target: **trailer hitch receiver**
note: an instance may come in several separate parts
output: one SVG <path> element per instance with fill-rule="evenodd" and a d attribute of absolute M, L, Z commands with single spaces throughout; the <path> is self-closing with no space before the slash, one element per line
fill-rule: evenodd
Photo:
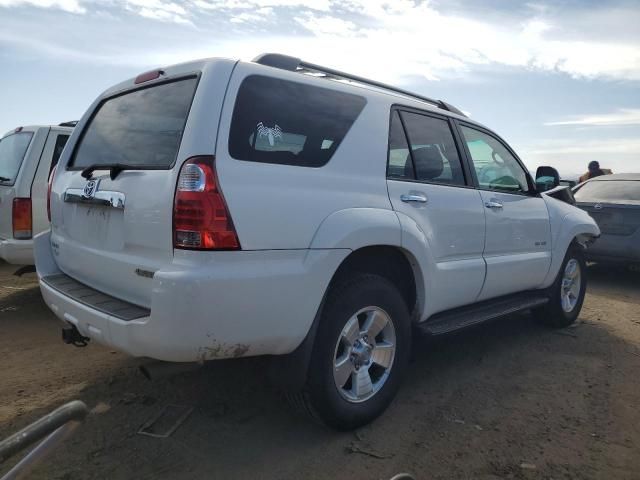
<path fill-rule="evenodd" d="M 77 347 L 86 347 L 91 338 L 83 336 L 78 330 L 75 325 L 68 324 L 62 328 L 62 339 L 65 344 L 71 344 Z"/>

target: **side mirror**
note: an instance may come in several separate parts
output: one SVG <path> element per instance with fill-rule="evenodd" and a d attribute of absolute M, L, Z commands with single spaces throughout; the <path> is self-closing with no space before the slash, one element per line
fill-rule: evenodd
<path fill-rule="evenodd" d="M 542 192 L 550 190 L 560 185 L 560 177 L 558 172 L 555 168 L 548 166 L 540 166 L 536 171 L 536 188 L 538 192 Z"/>

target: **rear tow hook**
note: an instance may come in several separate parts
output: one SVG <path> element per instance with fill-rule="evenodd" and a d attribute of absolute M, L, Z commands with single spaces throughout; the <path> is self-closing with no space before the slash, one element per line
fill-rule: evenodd
<path fill-rule="evenodd" d="M 91 338 L 83 336 L 78 330 L 75 325 L 70 324 L 62 327 L 62 339 L 65 344 L 71 344 L 77 347 L 86 347 Z"/>

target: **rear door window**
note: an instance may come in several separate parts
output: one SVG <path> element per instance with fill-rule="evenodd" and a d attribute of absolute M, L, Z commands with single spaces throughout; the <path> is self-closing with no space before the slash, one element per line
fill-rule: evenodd
<path fill-rule="evenodd" d="M 85 168 L 92 165 L 104 165 L 118 163 L 130 166 L 146 166 L 160 168 L 170 168 L 175 162 L 182 136 L 197 84 L 197 78 L 193 77 L 137 90 L 107 99 L 97 109 L 85 130 L 74 155 L 71 166 L 77 168 Z"/>
<path fill-rule="evenodd" d="M 640 205 L 640 181 L 624 180 L 607 180 L 605 181 L 595 181 L 587 182 L 574 192 L 575 199 L 579 202 L 596 203 L 600 202 L 609 203 L 623 203 Z"/>
<path fill-rule="evenodd" d="M 394 112 L 390 132 L 389 177 L 403 178 L 425 182 L 452 185 L 466 185 L 461 161 L 449 123 L 446 119 L 415 113 L 402 111 L 401 113 L 402 123 Z M 403 140 L 404 134 L 402 124 L 409 140 Z"/>
<path fill-rule="evenodd" d="M 403 125 L 402 125 L 398 111 L 393 111 L 390 124 L 389 145 L 389 153 L 387 174 L 389 178 L 404 179 L 415 179 L 415 176 L 409 147 Z"/>
<path fill-rule="evenodd" d="M 50 172 L 57 164 L 59 160 L 61 154 L 69 138 L 69 135 L 61 134 L 57 138 L 55 143 L 54 150 L 50 167 Z"/>
<path fill-rule="evenodd" d="M 33 132 L 17 132 L 0 139 L 0 184 L 13 184 L 19 171 L 29 145 L 33 136 Z"/>
<path fill-rule="evenodd" d="M 229 152 L 233 158 L 241 160 L 312 167 L 319 167 L 327 163 L 366 104 L 364 97 L 342 92 L 264 76 L 249 76 L 244 80 L 239 89 L 232 118 L 229 141 Z"/>

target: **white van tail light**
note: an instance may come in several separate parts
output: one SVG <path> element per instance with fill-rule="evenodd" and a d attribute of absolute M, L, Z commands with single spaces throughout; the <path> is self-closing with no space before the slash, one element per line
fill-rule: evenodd
<path fill-rule="evenodd" d="M 32 207 L 30 198 L 14 198 L 12 212 L 13 234 L 13 239 L 32 239 Z"/>
<path fill-rule="evenodd" d="M 208 250 L 240 250 L 240 244 L 228 209 L 218 183 L 213 156 L 199 156 L 190 158 L 182 165 L 177 183 L 174 206 L 173 226 L 174 230 L 174 248 Z"/>
<path fill-rule="evenodd" d="M 51 196 L 53 180 L 56 172 L 57 166 L 58 165 L 54 166 L 49 176 L 48 182 L 47 197 L 47 214 L 49 222 L 51 222 Z"/>

